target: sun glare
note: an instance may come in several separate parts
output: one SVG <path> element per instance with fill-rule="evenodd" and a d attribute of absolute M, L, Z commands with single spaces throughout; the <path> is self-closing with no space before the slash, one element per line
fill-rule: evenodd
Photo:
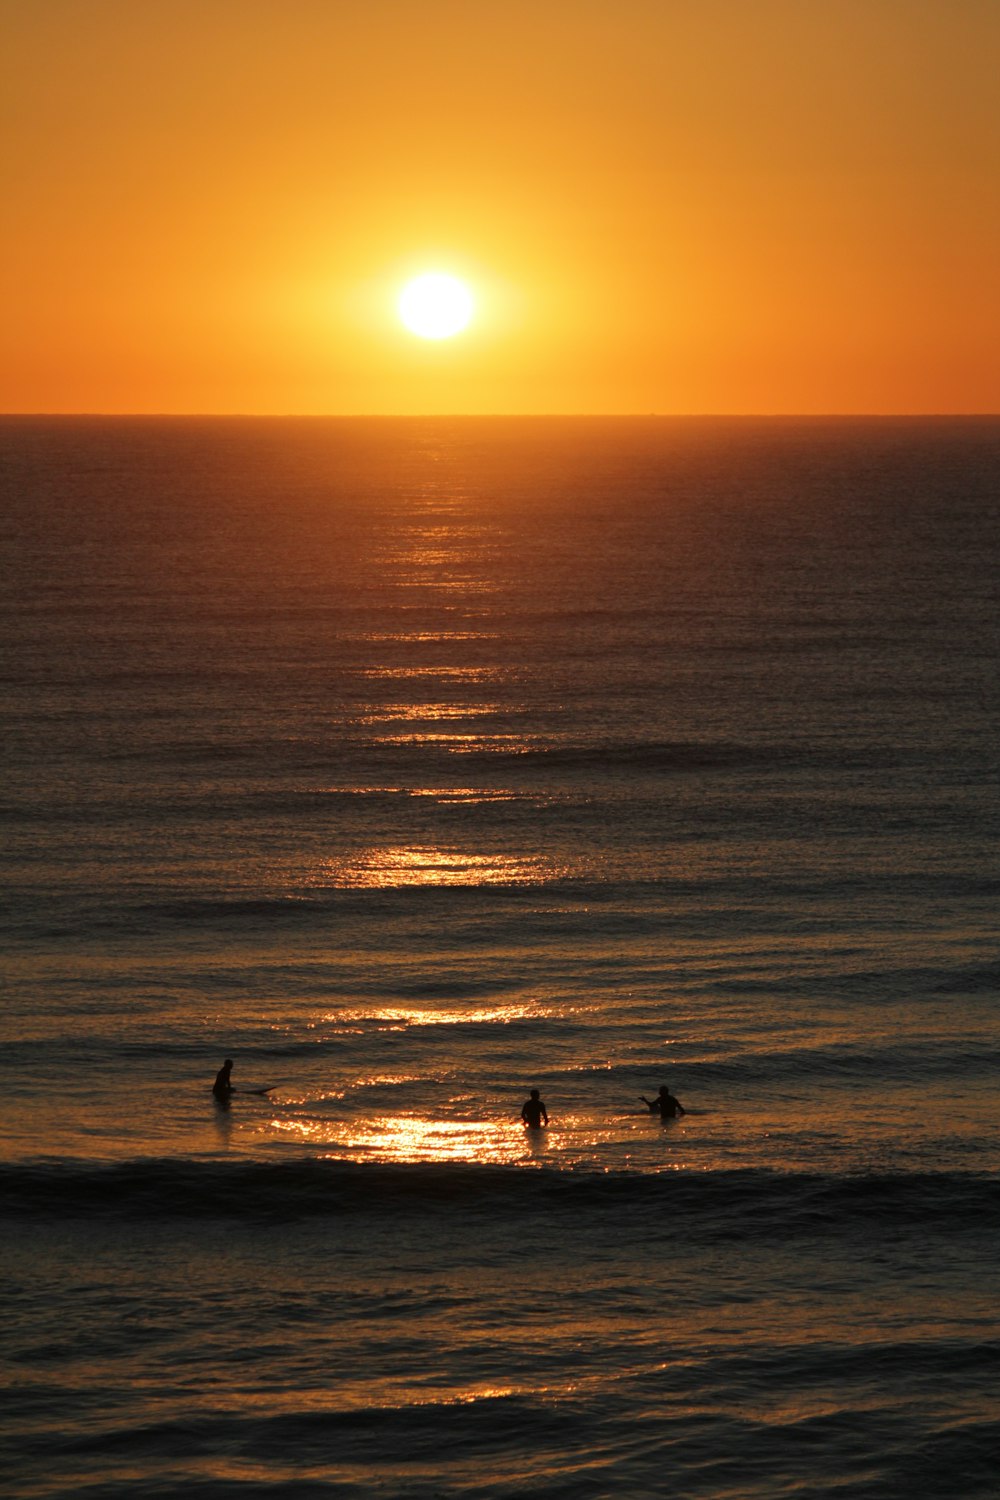
<path fill-rule="evenodd" d="M 409 282 L 400 295 L 398 305 L 399 316 L 408 330 L 422 338 L 433 339 L 447 338 L 463 330 L 470 322 L 473 311 L 473 297 L 467 285 L 456 277 L 441 273 L 426 273 Z"/>

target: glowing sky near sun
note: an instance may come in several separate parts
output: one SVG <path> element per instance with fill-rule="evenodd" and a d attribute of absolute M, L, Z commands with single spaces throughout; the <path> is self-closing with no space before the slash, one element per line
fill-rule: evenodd
<path fill-rule="evenodd" d="M 0 331 L 0 409 L 11 411 L 294 412 L 943 412 L 1000 410 L 1000 110 L 997 105 L 1000 5 L 981 0 L 403 0 L 0 0 L 6 305 Z M 403 286 L 429 271 L 459 278 L 475 300 L 475 315 L 457 337 L 413 337 L 396 311 Z"/>

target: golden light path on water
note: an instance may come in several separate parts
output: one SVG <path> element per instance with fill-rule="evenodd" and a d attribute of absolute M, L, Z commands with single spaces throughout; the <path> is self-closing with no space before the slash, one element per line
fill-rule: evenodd
<path fill-rule="evenodd" d="M 408 612 L 418 591 L 434 600 L 433 609 L 452 612 L 453 628 L 380 629 L 360 635 L 389 659 L 357 669 L 371 684 L 371 700 L 360 705 L 353 722 L 368 729 L 372 744 L 449 753 L 459 760 L 471 754 L 510 756 L 536 747 L 539 738 L 508 730 L 497 692 L 510 690 L 506 668 L 458 663 L 465 646 L 498 638 L 483 610 L 497 586 L 489 568 L 495 553 L 492 528 L 468 523 L 463 514 L 468 498 L 435 484 L 423 495 L 426 520 L 400 526 L 386 537 L 379 557 L 387 580 Z M 572 1156 L 599 1146 L 605 1133 L 588 1122 L 563 1114 L 555 1131 L 526 1131 L 518 1116 L 520 1099 L 513 1107 L 460 1094 L 439 1100 L 433 1109 L 422 1103 L 401 1109 L 398 1093 L 386 1108 L 386 1091 L 427 1083 L 420 1073 L 381 1071 L 340 1079 L 335 1087 L 285 1096 L 269 1127 L 279 1139 L 344 1160 L 410 1163 L 530 1164 L 570 1150 Z M 369 889 L 538 885 L 568 873 L 530 849 L 502 850 L 433 838 L 349 848 L 316 861 L 304 882 L 316 888 Z M 471 1006 L 345 1006 L 318 1015 L 309 1028 L 329 1038 L 530 1022 L 564 1015 L 533 999 L 531 1003 Z M 460 805 L 517 800 L 525 795 L 501 786 L 439 784 L 417 780 L 412 784 L 361 784 L 348 789 L 361 797 L 390 794 Z M 390 659 L 395 647 L 413 655 L 408 663 Z M 389 701 L 378 702 L 382 683 L 388 685 Z"/>
<path fill-rule="evenodd" d="M 274 1114 L 269 1130 L 292 1146 L 312 1148 L 339 1160 L 393 1164 L 424 1164 L 463 1162 L 473 1165 L 543 1164 L 555 1160 L 595 1164 L 609 1145 L 616 1148 L 615 1164 L 617 1171 L 630 1166 L 630 1153 L 616 1151 L 624 1136 L 636 1136 L 636 1145 L 646 1145 L 650 1130 L 648 1121 L 625 1125 L 619 1120 L 602 1124 L 570 1112 L 560 1116 L 558 1123 L 539 1130 L 527 1130 L 513 1113 L 505 1119 L 463 1118 L 457 1114 L 446 1117 L 419 1112 L 389 1111 L 368 1117 L 339 1118 L 334 1116 Z"/>
<path fill-rule="evenodd" d="M 432 677 L 461 682 L 479 682 L 498 678 L 501 674 L 500 668 L 489 666 L 478 667 L 474 666 L 422 665 L 416 666 L 402 666 L 394 665 L 363 667 L 358 668 L 358 675 L 365 677 L 395 679 L 417 679 Z"/>
<path fill-rule="evenodd" d="M 296 1148 L 308 1148 L 332 1160 L 403 1165 L 427 1165 L 460 1162 L 472 1165 L 543 1165 L 559 1163 L 563 1168 L 581 1166 L 593 1170 L 627 1171 L 640 1163 L 645 1171 L 674 1171 L 680 1163 L 666 1147 L 667 1129 L 643 1115 L 601 1121 L 570 1111 L 564 1112 L 545 1129 L 527 1130 L 513 1112 L 502 1118 L 464 1118 L 457 1112 L 462 1100 L 454 1100 L 455 1112 L 446 1118 L 421 1112 L 391 1111 L 348 1119 L 318 1112 L 273 1114 L 267 1127 L 274 1137 Z M 669 1132 L 675 1139 L 684 1136 L 684 1121 L 672 1121 Z"/>
<path fill-rule="evenodd" d="M 492 640 L 501 639 L 499 631 L 468 630 L 408 630 L 404 631 L 374 630 L 361 632 L 356 638 L 361 641 L 415 644 L 431 644 Z"/>
<path fill-rule="evenodd" d="M 440 721 L 497 715 L 500 710 L 495 703 L 424 703 L 388 703 L 359 716 L 357 722 L 364 724 L 374 724 L 389 721 Z"/>
<path fill-rule="evenodd" d="M 471 1163 L 508 1164 L 523 1161 L 526 1155 L 545 1148 L 544 1132 L 537 1133 L 542 1139 L 534 1145 L 526 1142 L 527 1131 L 515 1121 L 508 1125 L 486 1121 L 457 1121 L 401 1114 L 380 1114 L 377 1119 L 361 1119 L 345 1123 L 328 1121 L 276 1120 L 272 1123 L 279 1133 L 304 1145 L 329 1147 L 338 1159 L 373 1160 L 395 1164 L 461 1161 Z"/>
<path fill-rule="evenodd" d="M 454 1059 L 450 1048 L 435 1050 L 445 1070 L 431 1079 L 409 1068 L 352 1073 L 317 1090 L 288 1088 L 272 1099 L 267 1129 L 273 1139 L 340 1161 L 415 1164 L 454 1163 L 538 1166 L 557 1161 L 566 1166 L 597 1163 L 610 1147 L 618 1168 L 630 1165 L 631 1145 L 648 1148 L 649 1120 L 644 1116 L 599 1115 L 562 1108 L 546 1130 L 526 1130 L 518 1116 L 522 1098 L 483 1097 L 460 1087 L 460 1064 L 451 1090 L 442 1096 L 440 1086 L 450 1080 Z M 318 1012 L 309 1027 L 321 1043 L 378 1033 L 399 1035 L 437 1029 L 492 1027 L 567 1019 L 576 1013 L 577 1006 L 530 1000 L 488 1004 L 351 1004 Z M 431 1082 L 438 1088 L 436 1105 L 387 1103 L 392 1092 Z M 610 1059 L 592 1062 L 580 1056 L 576 1071 L 602 1073 L 612 1066 Z M 461 1046 L 476 1047 L 475 1041 L 466 1039 Z"/>
<path fill-rule="evenodd" d="M 524 794 L 513 790 L 502 788 L 450 786 L 445 787 L 427 786 L 409 786 L 398 784 L 376 785 L 348 785 L 337 789 L 354 796 L 365 796 L 386 795 L 430 799 L 443 802 L 468 802 L 472 803 L 502 801 L 538 801 L 537 796 L 528 797 Z"/>
<path fill-rule="evenodd" d="M 477 886 L 507 884 L 538 884 L 557 877 L 559 873 L 549 862 L 536 855 L 511 855 L 493 852 L 475 853 L 433 845 L 365 848 L 352 856 L 322 861 L 307 883 L 342 888 L 381 888 L 431 886 Z"/>
<path fill-rule="evenodd" d="M 450 1008 L 446 1010 L 408 1006 L 357 1007 L 340 1009 L 326 1013 L 310 1024 L 309 1029 L 325 1026 L 340 1026 L 361 1023 L 380 1029 L 401 1029 L 411 1026 L 449 1026 L 479 1024 L 508 1024 L 516 1021 L 561 1018 L 568 1014 L 567 1009 L 534 1001 L 488 1006 Z M 366 1078 L 365 1083 L 398 1081 L 381 1076 L 377 1078 Z"/>
<path fill-rule="evenodd" d="M 402 732 L 373 736 L 374 744 L 408 744 L 413 745 L 426 744 L 447 749 L 456 754 L 470 754 L 501 750 L 507 753 L 523 753 L 528 744 L 522 735 L 500 733 L 491 735 L 447 732 Z"/>

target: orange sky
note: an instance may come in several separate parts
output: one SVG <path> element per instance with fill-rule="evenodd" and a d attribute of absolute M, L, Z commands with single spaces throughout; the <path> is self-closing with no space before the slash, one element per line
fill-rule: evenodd
<path fill-rule="evenodd" d="M 0 0 L 5 313 L 0 334 L 0 411 L 372 413 L 421 412 L 995 412 L 1000 410 L 1000 4 L 995 0 Z M 428 268 L 464 275 L 478 296 L 478 318 L 466 333 L 432 344 L 401 329 L 394 298 L 407 276 Z"/>

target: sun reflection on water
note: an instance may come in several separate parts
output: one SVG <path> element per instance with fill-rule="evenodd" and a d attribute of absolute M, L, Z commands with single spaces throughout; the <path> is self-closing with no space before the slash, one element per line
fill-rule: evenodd
<path fill-rule="evenodd" d="M 472 1166 L 554 1167 L 571 1171 L 579 1167 L 608 1173 L 665 1172 L 695 1169 L 695 1165 L 677 1154 L 686 1134 L 683 1121 L 670 1122 L 670 1129 L 644 1115 L 598 1118 L 592 1112 L 564 1111 L 547 1129 L 526 1130 L 513 1112 L 498 1114 L 494 1108 L 486 1117 L 467 1118 L 468 1100 L 451 1099 L 438 1113 L 372 1110 L 354 1112 L 341 1096 L 327 1096 L 318 1109 L 314 1100 L 271 1117 L 268 1129 L 293 1147 L 309 1149 L 322 1159 L 366 1163 L 426 1165 L 459 1162 Z M 323 1102 L 333 1103 L 333 1111 L 322 1109 Z M 383 1082 L 403 1081 L 387 1075 Z"/>
<path fill-rule="evenodd" d="M 456 754 L 501 751 L 524 754 L 530 747 L 523 735 L 501 733 L 487 734 L 447 732 L 401 731 L 372 736 L 374 744 L 424 744 L 442 746 Z"/>
<path fill-rule="evenodd" d="M 499 638 L 499 632 L 479 630 L 422 630 L 392 631 L 385 630 L 362 632 L 357 639 L 375 642 L 399 642 L 423 644 L 445 642 L 464 642 L 476 640 L 493 640 Z"/>
<path fill-rule="evenodd" d="M 430 799 L 447 803 L 465 803 L 474 804 L 499 801 L 526 801 L 537 802 L 544 800 L 536 794 L 527 794 L 504 788 L 476 787 L 441 787 L 393 785 L 359 785 L 355 784 L 336 788 L 338 792 L 358 797 L 379 796 L 395 796 Z"/>
<path fill-rule="evenodd" d="M 416 797 L 430 797 L 442 802 L 458 802 L 473 803 L 504 801 L 538 801 L 538 797 L 529 797 L 524 794 L 509 789 L 495 788 L 482 788 L 453 787 L 449 788 L 413 788 L 410 794 Z"/>
<path fill-rule="evenodd" d="M 533 1001 L 481 1006 L 466 1006 L 444 1009 L 421 1008 L 412 1006 L 349 1007 L 328 1012 L 309 1024 L 310 1030 L 322 1025 L 354 1025 L 360 1022 L 372 1023 L 376 1029 L 400 1030 L 412 1026 L 449 1026 L 479 1024 L 505 1024 L 528 1019 L 535 1021 L 560 1017 L 567 1013 L 567 1009 Z M 361 1082 L 368 1086 L 376 1082 L 402 1081 L 396 1077 L 368 1075 Z"/>
<path fill-rule="evenodd" d="M 322 1146 L 332 1150 L 338 1159 L 349 1158 L 399 1164 L 461 1161 L 473 1164 L 506 1164 L 523 1161 L 526 1153 L 526 1133 L 517 1122 L 443 1120 L 412 1115 L 399 1114 L 340 1121 L 274 1118 L 271 1125 L 279 1134 L 305 1145 Z"/>
<path fill-rule="evenodd" d="M 359 717 L 358 722 L 368 724 L 397 720 L 404 721 L 432 721 L 462 719 L 495 715 L 501 712 L 497 704 L 482 702 L 458 703 L 424 702 L 384 704 L 372 709 Z"/>
<path fill-rule="evenodd" d="M 382 665 L 358 668 L 359 675 L 377 678 L 398 678 L 402 679 L 432 677 L 447 679 L 459 682 L 479 682 L 500 677 L 503 671 L 501 667 L 491 666 L 419 665 L 415 666 L 397 666 Z"/>
<path fill-rule="evenodd" d="M 465 852 L 434 846 L 394 846 L 383 848 L 368 848 L 351 857 L 323 861 L 311 883 L 339 888 L 383 888 L 429 886 L 471 886 L 525 884 L 539 884 L 557 877 L 560 872 L 539 855 Z"/>

